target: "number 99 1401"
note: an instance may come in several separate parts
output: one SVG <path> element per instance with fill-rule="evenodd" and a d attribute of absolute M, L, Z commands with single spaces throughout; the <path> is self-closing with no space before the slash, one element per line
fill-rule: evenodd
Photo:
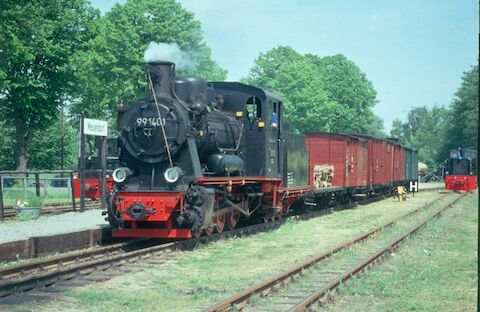
<path fill-rule="evenodd" d="M 136 122 L 137 126 L 142 126 L 157 127 L 161 125 L 160 123 L 163 122 L 163 125 L 165 125 L 165 119 L 163 119 L 163 120 L 158 117 L 140 117 L 136 119 Z"/>

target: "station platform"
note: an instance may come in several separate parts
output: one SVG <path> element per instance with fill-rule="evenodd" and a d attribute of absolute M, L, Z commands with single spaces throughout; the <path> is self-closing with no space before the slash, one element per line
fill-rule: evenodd
<path fill-rule="evenodd" d="M 15 241 L 24 240 L 32 237 L 54 235 L 66 233 L 77 232 L 82 230 L 99 229 L 109 226 L 107 221 L 104 220 L 105 216 L 101 216 L 102 209 L 90 209 L 83 212 L 71 212 L 54 215 L 47 215 L 41 216 L 37 219 L 33 219 L 24 221 L 15 220 L 15 219 L 5 221 L 0 223 L 0 244 Z"/>

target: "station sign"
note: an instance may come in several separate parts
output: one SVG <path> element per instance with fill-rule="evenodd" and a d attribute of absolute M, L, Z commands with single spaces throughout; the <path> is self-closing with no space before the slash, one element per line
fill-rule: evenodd
<path fill-rule="evenodd" d="M 84 134 L 89 135 L 106 137 L 107 135 L 108 129 L 108 125 L 107 121 L 99 120 L 94 119 L 84 118 L 84 126 L 83 131 L 84 129 Z"/>

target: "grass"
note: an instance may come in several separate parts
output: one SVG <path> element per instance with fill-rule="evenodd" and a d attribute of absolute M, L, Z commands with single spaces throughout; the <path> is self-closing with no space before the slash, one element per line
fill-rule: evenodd
<path fill-rule="evenodd" d="M 44 199 L 44 204 L 51 203 L 71 202 L 71 195 L 70 191 L 66 188 L 57 188 L 49 187 L 45 188 L 43 186 L 40 190 L 40 194 Z M 16 189 L 11 189 L 7 188 L 3 189 L 4 203 L 6 205 L 15 205 L 18 198 L 22 201 L 25 201 L 25 193 L 27 198 L 27 199 L 36 196 L 36 192 L 34 187 L 27 187 L 26 192 L 22 189 L 14 188 Z"/>
<path fill-rule="evenodd" d="M 477 263 L 478 255 L 478 202 L 476 194 L 469 196 L 457 204 L 455 208 L 445 213 L 444 217 L 430 223 L 404 245 L 387 261 L 341 287 L 341 294 L 335 298 L 336 303 L 325 306 L 327 311 L 476 311 L 478 283 Z"/>
<path fill-rule="evenodd" d="M 120 275 L 109 281 L 75 289 L 66 293 L 66 300 L 41 303 L 35 310 L 96 311 L 149 311 L 153 310 L 170 311 L 191 311 L 193 307 L 205 307 L 266 278 L 283 271 L 303 261 L 310 256 L 327 250 L 336 245 L 418 207 L 442 195 L 435 192 L 420 193 L 414 198 L 402 203 L 390 199 L 351 210 L 343 211 L 311 220 L 299 222 L 288 222 L 278 230 L 240 239 L 230 239 L 201 246 L 193 252 L 186 252 L 176 260 L 169 261 L 162 265 L 148 266 L 141 272 Z"/>
<path fill-rule="evenodd" d="M 30 176 L 24 181 L 22 177 L 6 177 L 6 179 L 13 180 L 13 185 L 3 188 L 3 200 L 5 205 L 14 205 L 18 199 L 24 201 L 26 196 L 27 198 L 35 195 L 36 190 L 35 187 L 35 180 L 34 175 Z M 63 179 L 54 174 L 40 174 L 40 195 L 45 198 L 45 203 L 71 202 L 71 189 L 68 187 L 51 187 L 52 179 Z M 68 178 L 68 175 L 64 176 Z M 26 183 L 24 188 L 24 182 Z"/>

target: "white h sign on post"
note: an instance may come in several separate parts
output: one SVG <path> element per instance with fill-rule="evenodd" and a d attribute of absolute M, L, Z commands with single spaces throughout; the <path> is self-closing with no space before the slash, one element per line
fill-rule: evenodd
<path fill-rule="evenodd" d="M 417 183 L 418 183 L 417 181 L 413 182 L 414 181 L 410 181 L 410 189 L 411 193 L 414 189 L 414 192 L 417 192 L 418 191 L 418 187 Z"/>
<path fill-rule="evenodd" d="M 92 119 L 84 118 L 84 134 L 89 135 L 98 136 L 102 136 L 106 137 L 107 135 L 108 129 L 108 125 L 107 121 Z"/>

